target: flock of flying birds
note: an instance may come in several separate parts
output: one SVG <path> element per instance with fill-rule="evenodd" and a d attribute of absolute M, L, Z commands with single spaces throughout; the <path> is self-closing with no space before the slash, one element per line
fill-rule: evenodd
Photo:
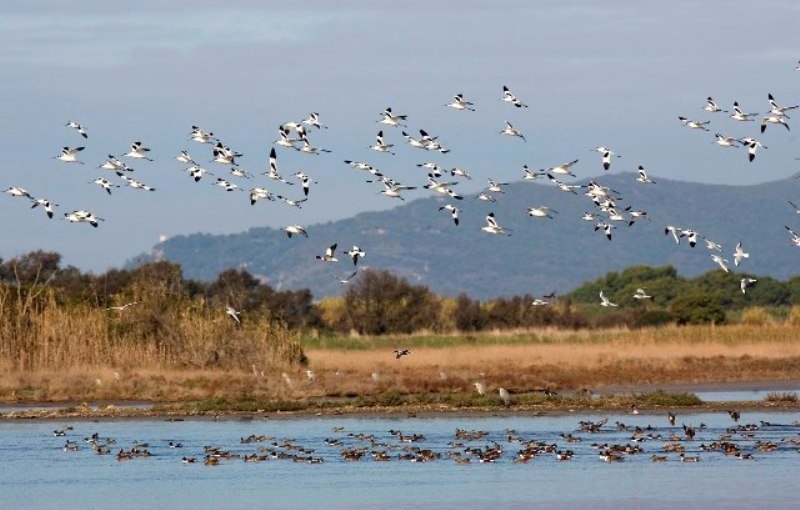
<path fill-rule="evenodd" d="M 593 203 L 593 211 L 584 213 L 582 217 L 611 242 L 617 225 L 633 226 L 636 222 L 649 219 L 645 210 L 618 206 L 619 193 L 593 180 L 584 185 L 565 182 L 565 178 L 577 178 L 572 169 L 580 160 L 574 159 L 552 167 L 536 170 L 523 166 L 522 180 L 548 179 L 558 190 L 575 195 L 580 191 Z M 312 144 L 309 133 L 326 129 L 318 112 L 312 112 L 303 121 L 282 123 L 269 155 L 267 170 L 262 175 L 287 190 L 296 183 L 283 177 L 278 167 L 277 148 L 312 155 L 331 153 L 330 149 L 320 148 Z M 448 154 L 450 150 L 439 137 L 419 128 L 419 138 L 408 133 L 408 116 L 395 112 L 388 106 L 376 121 L 386 127 L 377 132 L 371 151 L 386 156 L 395 155 L 395 144 L 389 142 L 384 129 L 399 130 L 407 145 L 426 153 Z M 212 184 L 228 192 L 245 192 L 235 179 L 255 179 L 236 160 L 244 155 L 224 143 L 212 132 L 193 125 L 188 140 L 211 148 L 213 162 L 229 169 L 230 177 L 217 177 Z M 149 155 L 151 150 L 139 141 L 131 143 L 129 152 L 117 156 L 110 154 L 98 168 L 112 172 L 120 180 L 116 183 L 107 177 L 98 177 L 89 182 L 108 194 L 123 186 L 154 193 L 156 188 L 130 177 L 134 170 L 127 162 L 154 161 Z M 455 226 L 459 226 L 461 209 L 456 204 L 464 198 L 453 189 L 460 181 L 473 179 L 468 171 L 458 167 L 446 169 L 434 162 L 424 162 L 416 165 L 427 173 L 427 183 L 420 187 L 443 197 L 447 201 L 437 209 L 450 215 Z M 300 184 L 303 198 L 291 197 L 286 192 L 274 193 L 264 185 L 251 187 L 249 191 L 249 203 L 254 206 L 260 201 L 282 201 L 288 206 L 300 209 L 309 198 L 314 179 L 301 170 L 290 175 Z M 416 189 L 384 174 L 377 166 L 366 162 L 347 159 L 344 163 L 366 174 L 366 182 L 381 186 L 380 195 L 404 201 L 403 192 Z M 726 272 L 730 271 L 728 259 L 723 258 L 721 245 L 690 228 L 667 225 L 663 231 L 678 244 L 685 238 L 692 249 L 702 238 L 713 262 Z M 760 130 L 763 134 L 771 124 L 790 130 L 788 113 L 799 106 L 781 106 L 772 94 L 768 94 L 769 111 L 761 116 Z M 751 163 L 759 150 L 768 148 L 754 137 L 738 138 L 725 136 L 717 132 L 713 143 L 726 148 L 745 147 Z M 41 207 L 51 219 L 58 204 L 48 198 L 36 197 L 21 187 L 11 186 L 5 191 L 9 196 L 27 199 L 33 208 Z M 702 109 L 711 114 L 730 113 L 730 118 L 737 122 L 754 122 L 760 113 L 744 112 L 738 102 L 733 102 L 732 113 L 719 107 L 711 96 Z M 187 150 L 181 150 L 174 160 L 186 166 L 184 170 L 196 182 L 213 173 L 198 163 Z M 509 183 L 489 178 L 486 187 L 474 198 L 489 203 L 496 203 Z M 87 223 L 96 228 L 103 219 L 90 210 L 78 209 L 63 214 L 62 219 L 72 223 Z M 480 230 L 493 236 L 511 236 L 510 229 L 504 228 L 494 212 L 489 212 Z M 357 245 L 344 253 L 352 260 L 353 269 L 343 276 L 333 276 L 342 284 L 348 283 L 358 274 L 357 263 L 367 253 Z M 459 92 L 445 106 L 466 115 L 476 111 L 476 105 Z M 79 158 L 85 146 L 65 146 L 55 159 L 67 164 L 84 164 Z M 609 171 L 615 158 L 622 157 L 607 146 L 593 148 L 599 155 L 603 171 Z M 518 111 L 529 107 L 505 85 L 499 99 Z M 528 207 L 527 212 L 531 218 L 552 220 L 558 212 L 545 205 Z M 710 120 L 699 121 L 680 116 L 680 122 L 690 130 L 709 131 Z M 498 134 L 526 142 L 526 137 L 509 120 Z M 338 263 L 336 242 L 315 258 L 324 263 Z M 309 236 L 307 230 L 298 223 L 282 227 L 287 236 Z M 739 241 L 733 253 L 734 263 L 737 267 L 750 256 Z M 655 185 L 656 181 L 650 177 L 644 167 L 639 165 L 636 181 L 644 185 Z M 73 120 L 64 124 L 85 140 L 89 135 L 84 126 Z M 554 293 L 532 302 L 536 306 L 550 304 Z M 742 278 L 741 292 L 757 282 L 754 278 Z M 800 247 L 800 235 L 786 227 L 795 246 Z M 634 297 L 638 300 L 651 299 L 645 289 L 639 289 Z M 618 306 L 600 292 L 601 305 L 607 307 Z M 228 306 L 227 314 L 238 323 L 239 312 Z M 122 311 L 129 305 L 112 308 Z"/>

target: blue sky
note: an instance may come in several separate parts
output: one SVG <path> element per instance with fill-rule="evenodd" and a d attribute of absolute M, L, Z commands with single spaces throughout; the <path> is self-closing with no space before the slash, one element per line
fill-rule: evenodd
<path fill-rule="evenodd" d="M 793 71 L 800 56 L 800 5 L 791 1 L 705 3 L 617 1 L 489 2 L 302 2 L 196 2 L 137 2 L 135 8 L 120 2 L 4 2 L 0 24 L 0 97 L 2 101 L 0 187 L 18 186 L 60 204 L 57 214 L 85 208 L 108 220 L 97 229 L 50 219 L 11 196 L 0 197 L 0 257 L 8 258 L 35 249 L 55 250 L 79 268 L 101 272 L 149 249 L 163 236 L 200 232 L 231 233 L 257 226 L 307 225 L 397 205 L 341 160 L 368 160 L 404 184 L 423 185 L 426 177 L 416 164 L 428 161 L 467 168 L 476 179 L 459 185 L 461 192 L 476 192 L 488 177 L 516 181 L 524 163 L 537 169 L 579 158 L 575 171 L 581 178 L 601 173 L 595 145 L 608 145 L 623 155 L 612 171 L 632 171 L 642 163 L 654 177 L 727 184 L 749 184 L 788 177 L 800 169 L 796 131 L 771 126 L 762 137 L 754 126 L 701 110 L 709 94 L 726 110 L 737 99 L 746 111 L 766 111 L 768 92 L 785 104 L 800 104 L 800 73 Z M 192 123 L 213 131 L 227 144 L 244 153 L 240 166 L 256 174 L 262 172 L 279 123 L 302 119 L 310 111 L 318 111 L 330 129 L 311 133 L 312 143 L 334 151 L 317 157 L 279 150 L 279 165 L 285 176 L 302 169 L 319 181 L 302 211 L 277 202 L 250 206 L 244 193 L 227 193 L 210 185 L 213 178 L 194 184 L 174 157 L 184 148 L 220 177 L 228 168 L 210 162 L 209 148 L 187 141 Z M 87 181 L 114 174 L 97 168 L 107 154 L 125 153 L 135 139 L 152 148 L 153 163 L 133 161 L 134 177 L 157 188 L 153 194 L 120 187 L 110 197 Z M 715 147 L 712 135 L 682 128 L 677 115 L 712 120 L 711 130 L 734 136 L 759 135 L 769 148 L 749 165 L 743 151 Z M 446 155 L 426 153 L 405 146 L 399 130 L 374 123 L 386 106 L 409 116 L 409 132 L 427 129 L 453 150 Z M 89 132 L 82 167 L 52 160 L 63 145 L 85 145 L 81 137 L 62 125 L 68 118 L 82 122 Z M 241 186 L 265 185 L 275 192 L 299 198 L 299 186 L 285 187 L 260 176 L 250 181 L 233 179 Z M 397 149 L 397 157 L 367 150 L 380 126 Z M 442 106 L 458 91 L 476 103 L 477 113 L 457 112 Z M 498 100 L 504 83 L 531 107 L 519 111 Z M 508 119 L 528 137 L 527 143 L 498 134 Z M 408 198 L 426 196 L 425 190 L 407 193 Z"/>

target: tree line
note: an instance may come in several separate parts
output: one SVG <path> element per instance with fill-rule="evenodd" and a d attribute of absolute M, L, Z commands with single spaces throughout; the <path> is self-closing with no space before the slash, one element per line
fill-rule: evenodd
<path fill-rule="evenodd" d="M 420 332 L 468 332 L 539 327 L 553 327 L 573 329 L 625 326 L 640 327 L 668 324 L 722 323 L 746 307 L 788 308 L 800 298 L 800 276 L 780 282 L 773 278 L 714 270 L 694 278 L 682 278 L 673 267 L 635 266 L 620 272 L 611 272 L 551 301 L 548 306 L 533 306 L 534 296 L 526 294 L 481 301 L 464 294 L 454 297 L 440 296 L 425 286 L 411 284 L 404 278 L 387 271 L 364 270 L 347 286 L 343 295 L 315 301 L 309 290 L 277 291 L 244 269 L 225 270 L 214 281 L 206 282 L 184 278 L 180 265 L 165 261 L 151 262 L 132 269 L 112 269 L 100 274 L 85 273 L 72 266 L 62 267 L 60 254 L 52 252 L 37 251 L 7 260 L 0 259 L 0 285 L 6 288 L 44 286 L 53 289 L 55 302 L 61 306 L 88 305 L 103 309 L 145 296 L 147 286 L 158 285 L 161 297 L 201 304 L 208 309 L 224 311 L 228 305 L 242 312 L 243 319 L 259 317 L 281 322 L 291 330 L 316 330 L 325 332 L 375 335 Z M 739 281 L 746 276 L 757 278 L 757 283 L 742 294 Z M 598 297 L 600 290 L 620 307 L 602 308 Z M 651 299 L 639 300 L 632 298 L 637 288 L 645 288 Z"/>

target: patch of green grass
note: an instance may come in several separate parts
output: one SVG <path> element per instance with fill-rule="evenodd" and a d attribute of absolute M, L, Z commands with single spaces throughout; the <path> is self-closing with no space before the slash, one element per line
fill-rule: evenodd
<path fill-rule="evenodd" d="M 702 405 L 703 401 L 698 396 L 693 393 L 685 392 L 666 392 L 662 390 L 657 390 L 652 392 L 636 393 L 632 394 L 632 399 L 636 404 L 646 406 L 672 406 L 685 407 Z"/>

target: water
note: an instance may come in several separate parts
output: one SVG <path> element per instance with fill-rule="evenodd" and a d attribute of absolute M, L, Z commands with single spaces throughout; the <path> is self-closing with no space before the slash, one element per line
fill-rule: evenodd
<path fill-rule="evenodd" d="M 667 463 L 651 463 L 650 454 L 661 452 L 664 439 L 639 443 L 646 451 L 617 464 L 602 463 L 590 443 L 627 443 L 632 433 L 617 432 L 612 424 L 619 420 L 629 426 L 653 424 L 655 433 L 667 435 L 681 427 L 669 428 L 664 415 L 569 415 L 534 417 L 345 418 L 339 417 L 255 420 L 165 422 L 161 420 L 74 421 L 67 437 L 53 437 L 53 430 L 67 424 L 56 421 L 0 421 L 0 508 L 165 508 L 304 508 L 313 509 L 382 508 L 450 508 L 457 509 L 512 508 L 616 509 L 634 507 L 661 508 L 796 508 L 797 475 L 800 471 L 800 453 L 785 438 L 800 438 L 800 427 L 790 425 L 800 418 L 800 413 L 766 412 L 744 412 L 739 423 L 757 423 L 762 419 L 774 424 L 756 432 L 753 439 L 736 438 L 741 450 L 754 453 L 757 461 L 740 461 L 719 452 L 699 452 L 699 444 L 713 441 L 733 422 L 726 413 L 679 414 L 678 423 L 709 425 L 691 442 L 685 442 L 688 455 L 701 455 L 701 463 L 682 464 L 673 453 Z M 425 435 L 425 441 L 413 444 L 446 454 L 458 428 L 489 430 L 489 437 L 466 444 L 480 448 L 496 440 L 506 450 L 498 463 L 459 465 L 445 457 L 434 462 L 416 463 L 396 460 L 399 450 L 392 451 L 392 462 L 377 462 L 366 456 L 359 462 L 342 461 L 337 447 L 326 445 L 324 438 L 341 438 L 349 447 L 366 444 L 346 436 L 349 432 L 374 434 L 378 441 L 400 445 L 388 429 Z M 324 458 L 325 463 L 315 465 L 272 459 L 257 464 L 225 459 L 217 466 L 202 465 L 203 445 L 213 445 L 244 455 L 270 443 L 240 444 L 238 439 L 252 434 L 294 438 L 297 444 L 316 450 L 312 455 Z M 523 438 L 541 440 L 575 452 L 574 461 L 559 462 L 546 453 L 525 464 L 512 463 L 520 444 L 507 442 L 505 430 L 510 428 Z M 95 432 L 118 440 L 113 452 L 138 440 L 149 442 L 152 457 L 119 462 L 114 455 L 98 456 L 81 440 Z M 596 420 L 608 416 L 609 422 L 599 434 L 577 433 L 578 420 Z M 771 440 L 781 445 L 777 452 L 765 453 L 752 451 L 754 440 Z M 558 434 L 569 431 L 585 439 L 580 443 L 566 443 Z M 79 452 L 63 452 L 65 439 L 79 440 Z M 189 455 L 198 457 L 200 463 L 186 466 L 179 459 Z M 182 442 L 183 449 L 169 449 L 168 441 Z M 331 431 L 341 425 L 345 432 Z"/>

